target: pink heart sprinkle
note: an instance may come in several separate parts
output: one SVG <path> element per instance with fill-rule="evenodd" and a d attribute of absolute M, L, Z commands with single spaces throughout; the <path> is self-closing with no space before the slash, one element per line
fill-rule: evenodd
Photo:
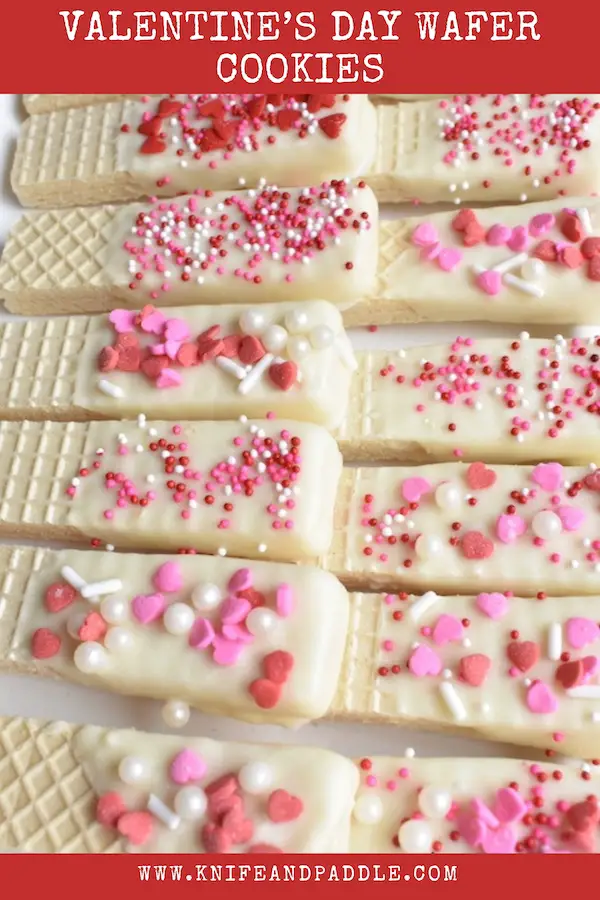
<path fill-rule="evenodd" d="M 498 517 L 496 525 L 496 534 L 499 540 L 506 544 L 514 543 L 526 530 L 526 522 L 518 514 L 503 514 Z"/>
<path fill-rule="evenodd" d="M 485 824 L 475 814 L 468 812 L 464 812 L 459 814 L 456 821 L 457 828 L 463 840 L 471 847 L 477 847 L 481 845 L 484 839 L 487 830 Z"/>
<path fill-rule="evenodd" d="M 486 271 L 479 273 L 476 278 L 476 282 L 479 288 L 487 294 L 491 296 L 495 296 L 500 292 L 502 285 L 502 279 L 500 273 L 493 270 L 486 270 Z"/>
<path fill-rule="evenodd" d="M 471 807 L 475 815 L 487 826 L 491 828 L 497 828 L 500 823 L 496 816 L 485 802 L 476 796 L 471 802 Z"/>
<path fill-rule="evenodd" d="M 174 757 L 170 765 L 169 773 L 172 781 L 178 785 L 182 785 L 194 781 L 199 781 L 204 777 L 207 771 L 207 765 L 203 758 L 194 751 L 189 749 L 184 749 Z"/>
<path fill-rule="evenodd" d="M 188 644 L 196 649 L 204 649 L 212 644 L 215 638 L 215 631 L 210 621 L 206 618 L 199 617 L 195 621 L 190 630 L 188 638 Z"/>
<path fill-rule="evenodd" d="M 183 588 L 183 577 L 180 564 L 176 562 L 170 561 L 163 564 L 157 569 L 152 578 L 154 586 L 160 591 L 166 593 L 173 593 L 179 591 Z"/>
<path fill-rule="evenodd" d="M 589 655 L 582 659 L 583 669 L 583 681 L 586 682 L 597 672 L 600 664 L 598 657 Z"/>
<path fill-rule="evenodd" d="M 159 593 L 145 595 L 138 595 L 133 598 L 131 608 L 134 616 L 141 624 L 148 624 L 155 621 L 161 616 L 164 611 L 166 604 L 164 596 Z"/>
<path fill-rule="evenodd" d="M 511 236 L 511 229 L 508 227 L 501 224 L 493 224 L 486 234 L 486 241 L 489 246 L 501 246 L 505 245 Z"/>
<path fill-rule="evenodd" d="M 526 700 L 526 704 L 530 711 L 536 714 L 549 714 L 555 712 L 558 706 L 556 698 L 548 685 L 540 681 L 536 681 L 527 689 Z"/>
<path fill-rule="evenodd" d="M 252 586 L 253 580 L 252 571 L 248 568 L 240 568 L 233 573 L 228 583 L 228 590 L 232 593 L 236 593 L 239 591 L 245 590 Z"/>
<path fill-rule="evenodd" d="M 531 474 L 531 480 L 545 491 L 549 492 L 553 492 L 559 489 L 563 483 L 563 465 L 555 463 L 546 463 L 538 464 L 533 470 Z"/>
<path fill-rule="evenodd" d="M 431 636 L 434 643 L 439 646 L 455 641 L 461 641 L 463 634 L 463 625 L 459 619 L 451 615 L 441 614 L 435 625 Z"/>
<path fill-rule="evenodd" d="M 223 636 L 215 635 L 214 642 L 213 660 L 216 664 L 226 666 L 231 666 L 236 664 L 244 648 L 245 644 L 240 641 L 233 641 L 229 640 Z"/>
<path fill-rule="evenodd" d="M 162 312 L 155 308 L 154 310 L 141 318 L 140 326 L 142 331 L 158 335 L 162 333 L 166 319 Z"/>
<path fill-rule="evenodd" d="M 136 313 L 133 311 L 121 309 L 114 309 L 109 315 L 109 321 L 113 326 L 117 333 L 128 333 L 135 330 L 135 325 Z"/>
<path fill-rule="evenodd" d="M 171 360 L 175 360 L 178 352 L 182 344 L 183 343 L 179 341 L 169 340 L 164 343 L 164 352 Z"/>
<path fill-rule="evenodd" d="M 420 254 L 420 259 L 424 261 L 432 261 L 436 259 L 439 255 L 442 249 L 440 243 L 435 243 L 421 249 Z"/>
<path fill-rule="evenodd" d="M 494 813 L 499 821 L 508 824 L 518 820 L 528 811 L 528 805 L 519 792 L 511 788 L 502 788 L 497 791 L 494 806 Z"/>
<path fill-rule="evenodd" d="M 575 617 L 567 620 L 565 628 L 567 641 L 573 649 L 580 649 L 589 644 L 594 642 L 600 638 L 600 630 L 597 623 L 590 619 L 582 617 Z"/>
<path fill-rule="evenodd" d="M 223 637 L 230 641 L 240 641 L 245 644 L 250 644 L 255 640 L 255 636 L 250 632 L 244 624 L 226 624 L 222 626 L 221 632 Z"/>
<path fill-rule="evenodd" d="M 573 506 L 561 506 L 554 510 L 560 519 L 564 529 L 570 532 L 577 531 L 583 524 L 586 518 L 586 515 L 583 509 Z"/>
<path fill-rule="evenodd" d="M 554 227 L 555 223 L 555 215 L 548 213 L 543 213 L 535 216 L 530 220 L 529 227 L 529 232 L 532 237 L 536 238 L 546 233 Z"/>
<path fill-rule="evenodd" d="M 510 825 L 503 825 L 495 830 L 488 830 L 486 833 L 482 843 L 482 849 L 487 854 L 512 854 L 516 852 L 517 837 L 514 828 Z"/>
<path fill-rule="evenodd" d="M 402 484 L 401 491 L 403 498 L 410 503 L 419 501 L 422 495 L 429 493 L 432 489 L 431 483 L 426 479 L 419 477 L 412 477 L 404 480 Z"/>
<path fill-rule="evenodd" d="M 437 256 L 437 264 L 444 272 L 451 272 L 459 265 L 463 258 L 463 254 L 458 249 L 450 248 L 443 248 Z"/>
<path fill-rule="evenodd" d="M 222 623 L 230 625 L 239 623 L 245 620 L 252 607 L 249 601 L 245 599 L 236 597 L 229 597 L 223 601 L 220 611 L 221 619 Z"/>
<path fill-rule="evenodd" d="M 291 585 L 285 583 L 278 586 L 276 592 L 276 610 L 279 616 L 283 618 L 289 617 L 293 611 L 294 607 L 294 595 Z"/>
<path fill-rule="evenodd" d="M 495 592 L 496 593 L 480 593 L 476 599 L 476 604 L 479 610 L 490 618 L 496 620 L 500 619 L 507 613 L 509 605 L 509 601 L 503 594 Z"/>
<path fill-rule="evenodd" d="M 183 381 L 181 374 L 175 370 L 168 368 L 163 368 L 156 380 L 156 386 L 160 389 L 180 386 Z"/>
<path fill-rule="evenodd" d="M 417 226 L 413 232 L 411 238 L 412 245 L 422 248 L 439 242 L 439 235 L 435 226 L 428 222 L 424 222 Z"/>
<path fill-rule="evenodd" d="M 507 246 L 513 251 L 519 253 L 523 251 L 527 248 L 529 241 L 528 233 L 525 227 L 521 226 L 517 226 L 513 230 L 510 238 L 507 243 Z"/>
<path fill-rule="evenodd" d="M 183 319 L 174 318 L 166 321 L 164 332 L 165 341 L 177 341 L 182 342 L 188 339 L 190 335 L 189 326 Z"/>
<path fill-rule="evenodd" d="M 426 645 L 419 645 L 411 654 L 408 665 L 409 670 L 417 677 L 423 677 L 428 675 L 437 676 L 441 671 L 443 667 L 442 660 L 436 652 Z"/>
<path fill-rule="evenodd" d="M 161 356 L 166 354 L 166 347 L 164 343 L 158 343 L 150 346 L 150 350 L 151 354 L 157 356 Z"/>

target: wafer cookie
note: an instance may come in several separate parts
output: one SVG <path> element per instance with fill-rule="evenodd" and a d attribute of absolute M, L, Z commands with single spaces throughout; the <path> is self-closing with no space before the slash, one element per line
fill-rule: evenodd
<path fill-rule="evenodd" d="M 0 720 L 0 824 L 0 847 L 25 852 L 189 852 L 317 853 L 348 852 L 351 811 L 358 778 L 353 762 L 327 750 L 220 742 L 209 739 L 149 734 L 142 732 L 7 717 Z"/>
<path fill-rule="evenodd" d="M 1 546 L 0 667 L 11 671 L 42 674 L 103 687 L 115 692 L 169 701 L 163 712 L 168 720 L 171 708 L 189 715 L 187 704 L 207 712 L 253 721 L 295 726 L 322 717 L 329 708 L 337 686 L 348 621 L 348 594 L 335 577 L 314 567 L 183 555 L 173 557 Z"/>
<path fill-rule="evenodd" d="M 519 745 L 534 746 L 585 759 L 600 756 L 600 597 L 545 597 L 525 599 L 497 592 L 466 596 L 441 596 L 431 591 L 420 596 L 363 594 L 350 594 L 350 624 L 338 691 L 329 713 L 337 719 L 435 729 Z"/>
<path fill-rule="evenodd" d="M 0 327 L 0 418 L 74 421 L 133 418 L 151 408 L 154 416 L 166 419 L 235 419 L 242 415 L 257 419 L 270 414 L 302 421 L 312 421 L 332 429 L 342 423 L 347 407 L 352 373 L 357 365 L 338 310 L 328 302 L 265 304 L 259 307 L 222 306 L 173 308 L 166 314 L 148 305 L 139 312 L 115 309 L 109 316 L 56 318 L 9 322 Z"/>
<path fill-rule="evenodd" d="M 0 533 L 26 537 L 54 537 L 69 542 L 80 542 L 86 536 L 128 547 L 164 552 L 189 547 L 204 552 L 294 561 L 314 557 L 325 551 L 331 542 L 333 511 L 342 459 L 334 439 L 319 425 L 282 421 L 186 423 L 147 422 L 143 416 L 137 422 L 53 423 L 2 423 L 0 431 Z"/>
<path fill-rule="evenodd" d="M 149 205 L 111 206 L 28 213 L 19 221 L 9 237 L 0 265 L 0 293 L 11 311 L 34 315 L 56 313 L 109 311 L 117 304 L 135 308 L 149 301 L 163 306 L 202 303 L 250 303 L 326 299 L 346 308 L 374 290 L 377 261 L 377 203 L 370 189 L 338 180 L 318 187 L 285 191 L 266 187 L 260 192 L 217 193 L 207 198 L 193 195 Z"/>
<path fill-rule="evenodd" d="M 371 168 L 376 146 L 376 111 L 366 95 L 306 95 L 306 101 L 283 95 L 202 94 L 155 97 L 63 110 L 31 117 L 22 126 L 11 177 L 12 188 L 23 205 L 41 207 L 69 206 L 141 199 L 153 196 L 172 197 L 198 188 L 215 190 L 234 189 L 242 185 L 254 188 L 267 174 L 272 183 L 290 186 L 318 183 L 326 179 L 363 175 Z"/>
<path fill-rule="evenodd" d="M 479 591 L 511 590 L 522 595 L 535 595 L 539 590 L 562 596 L 600 593 L 600 510 L 598 502 L 600 479 L 595 466 L 565 467 L 553 461 L 535 466 L 489 465 L 477 462 L 436 464 L 410 468 L 362 468 L 345 470 L 338 491 L 333 545 L 321 561 L 322 566 L 338 575 L 348 587 L 362 589 L 410 589 L 470 594 Z"/>
<path fill-rule="evenodd" d="M 513 759 L 470 759 L 452 758 L 428 759 L 373 757 L 360 760 L 361 782 L 353 812 L 351 851 L 365 853 L 520 853 L 595 853 L 599 851 L 597 836 L 599 813 L 598 769 L 585 765 L 564 766 Z M 434 856 L 430 869 L 435 880 L 457 881 L 456 866 L 436 865 Z"/>

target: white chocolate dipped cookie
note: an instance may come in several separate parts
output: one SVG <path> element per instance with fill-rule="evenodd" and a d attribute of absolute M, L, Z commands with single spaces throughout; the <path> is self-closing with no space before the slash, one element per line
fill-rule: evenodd
<path fill-rule="evenodd" d="M 442 596 L 430 591 L 420 596 L 401 594 L 350 594 L 350 625 L 338 691 L 329 714 L 338 720 L 398 724 L 406 727 L 435 729 L 541 749 L 586 759 L 600 757 L 600 600 L 596 597 L 550 597 L 540 591 L 536 598 L 514 597 L 511 592 L 483 592 L 475 596 Z"/>
<path fill-rule="evenodd" d="M 512 759 L 472 759 L 450 758 L 432 759 L 373 757 L 360 760 L 361 782 L 353 812 L 351 851 L 365 853 L 466 853 L 505 854 L 598 852 L 597 828 L 600 817 L 597 768 L 585 765 L 563 766 Z"/>
<path fill-rule="evenodd" d="M 363 175 L 371 168 L 376 148 L 376 112 L 366 95 L 204 94 L 181 94 L 129 99 L 81 108 L 59 110 L 29 118 L 22 127 L 11 178 L 13 188 L 22 205 L 41 207 L 69 206 L 139 199 L 150 196 L 171 197 L 197 189 L 226 190 L 242 186 L 255 187 L 268 172 L 271 182 L 295 187 L 328 179 Z"/>
<path fill-rule="evenodd" d="M 0 843 L 4 849 L 26 852 L 115 853 L 133 852 L 172 853 L 311 853 L 348 852 L 351 811 L 358 778 L 353 762 L 327 750 L 220 742 L 205 738 L 186 738 L 55 722 L 4 718 L 0 720 L 0 795 L 3 809 L 19 812 L 0 820 Z M 42 783 L 44 816 L 40 817 L 36 789 Z"/>
<path fill-rule="evenodd" d="M 323 300 L 301 303 L 264 304 L 256 307 L 224 306 L 175 308 L 166 313 L 148 304 L 139 312 L 117 309 L 108 316 L 39 319 L 32 322 L 9 322 L 0 327 L 0 341 L 4 349 L 0 359 L 0 416 L 9 419 L 48 419 L 73 421 L 100 418 L 133 418 L 147 409 L 163 419 L 234 419 L 243 414 L 257 419 L 270 414 L 320 424 L 332 429 L 341 423 L 346 411 L 352 373 L 356 366 L 350 342 L 344 331 L 339 310 Z"/>
<path fill-rule="evenodd" d="M 373 291 L 377 261 L 377 201 L 365 184 L 338 180 L 307 188 L 279 189 L 263 185 L 259 190 L 189 195 L 148 205 L 111 206 L 25 213 L 7 240 L 0 267 L 0 293 L 10 311 L 33 315 L 111 311 L 117 304 L 135 308 L 149 302 L 163 307 L 188 304 L 253 303 L 325 299 L 346 308 Z"/>
<path fill-rule="evenodd" d="M 509 590 L 529 596 L 541 590 L 560 596 L 600 593 L 600 477 L 594 466 L 564 467 L 555 461 L 534 466 L 492 465 L 476 462 L 435 464 L 413 468 L 346 468 L 338 491 L 334 544 L 320 562 L 352 588 L 437 590 L 446 593 Z"/>
<path fill-rule="evenodd" d="M 203 552 L 294 561 L 313 558 L 326 550 L 332 539 L 334 501 L 342 460 L 335 441 L 322 427 L 305 423 L 267 420 L 261 421 L 183 423 L 148 422 L 141 415 L 136 422 L 48 423 L 1 423 L 0 428 L 0 531 L 5 535 L 55 539 L 79 543 L 86 537 L 124 547 L 162 552 L 190 548 Z"/>

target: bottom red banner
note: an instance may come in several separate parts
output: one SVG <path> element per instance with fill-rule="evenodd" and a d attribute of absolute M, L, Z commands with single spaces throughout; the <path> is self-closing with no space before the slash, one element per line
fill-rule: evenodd
<path fill-rule="evenodd" d="M 83 889 L 87 900 L 105 900 L 110 892 L 123 892 L 129 900 L 174 897 L 186 898 L 208 890 L 214 900 L 248 896 L 260 889 L 261 897 L 305 896 L 308 889 L 315 899 L 341 897 L 345 900 L 374 895 L 384 898 L 451 898 L 460 896 L 461 900 L 484 900 L 529 898 L 534 890 L 541 897 L 547 891 L 554 897 L 564 890 L 572 890 L 575 876 L 579 884 L 592 884 L 598 873 L 598 863 L 593 855 L 528 855 L 507 860 L 503 857 L 435 855 L 422 856 L 368 855 L 289 856 L 281 857 L 248 855 L 229 856 L 189 855 L 6 855 L 0 861 L 3 893 L 16 892 L 21 897 L 28 898 L 55 890 L 62 900 L 81 899 Z"/>

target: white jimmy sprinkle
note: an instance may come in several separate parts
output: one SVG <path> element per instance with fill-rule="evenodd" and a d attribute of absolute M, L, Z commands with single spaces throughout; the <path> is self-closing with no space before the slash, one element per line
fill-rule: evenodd
<path fill-rule="evenodd" d="M 86 599 L 93 599 L 97 597 L 110 595 L 119 592 L 123 586 L 122 581 L 118 579 L 108 579 L 103 581 L 86 584 L 81 590 L 82 596 Z"/>
<path fill-rule="evenodd" d="M 61 577 L 69 584 L 78 591 L 81 591 L 87 584 L 86 580 L 79 575 L 74 569 L 69 566 L 63 566 L 61 570 Z"/>
<path fill-rule="evenodd" d="M 119 399 L 125 396 L 124 390 L 107 379 L 99 379 L 97 383 L 98 389 L 103 393 L 115 399 Z"/>

